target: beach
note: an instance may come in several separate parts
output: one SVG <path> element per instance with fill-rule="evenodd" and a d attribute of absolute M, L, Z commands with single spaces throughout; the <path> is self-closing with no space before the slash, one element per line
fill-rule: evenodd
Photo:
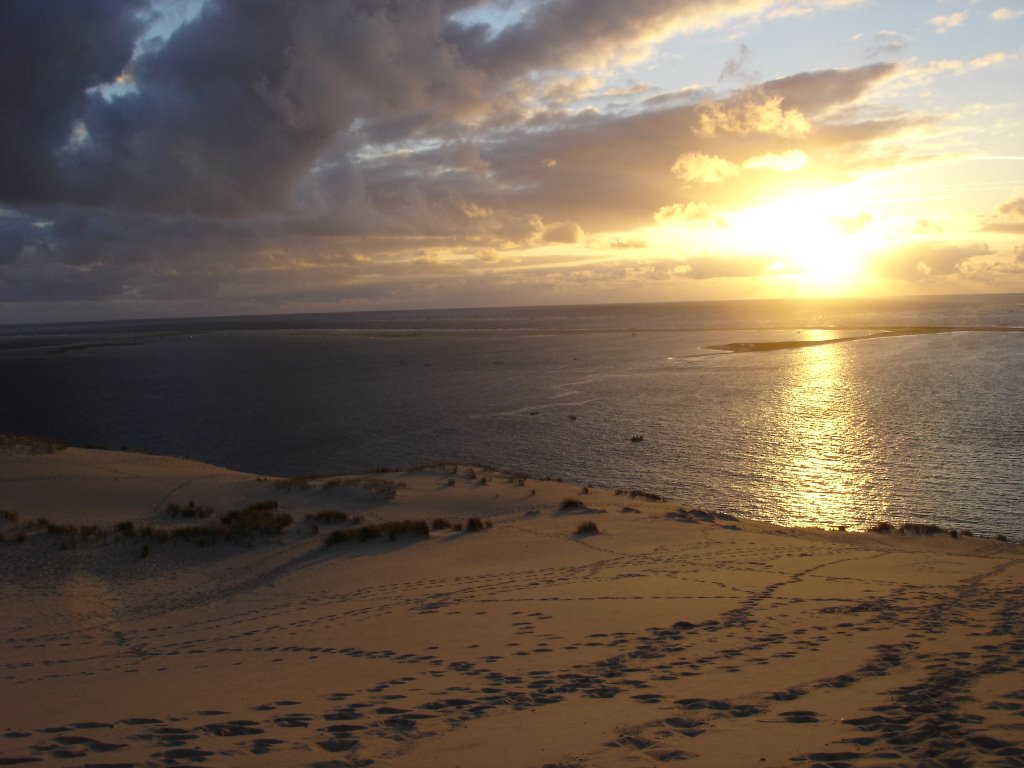
<path fill-rule="evenodd" d="M 346 476 L 284 479 L 239 472 L 181 458 L 8 440 L 0 453 L 0 610 L 4 616 L 0 665 L 0 765 L 123 766 L 483 766 L 584 768 L 681 762 L 699 766 L 1024 766 L 1024 551 L 1020 544 L 919 526 L 875 532 L 787 528 L 692 507 L 636 489 L 588 487 L 464 464 Z"/>

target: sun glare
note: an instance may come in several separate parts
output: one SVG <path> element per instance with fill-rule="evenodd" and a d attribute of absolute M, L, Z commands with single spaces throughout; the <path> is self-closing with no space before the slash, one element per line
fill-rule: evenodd
<path fill-rule="evenodd" d="M 782 280 L 820 291 L 843 292 L 868 280 L 867 259 L 883 245 L 883 222 L 871 210 L 854 184 L 788 196 L 749 209 L 729 211 L 698 203 L 677 206 L 652 234 L 650 242 L 670 249 L 730 259 L 755 259 L 771 264 L 761 276 Z"/>
<path fill-rule="evenodd" d="M 778 259 L 778 269 L 799 274 L 809 282 L 824 287 L 841 285 L 861 277 L 867 256 L 878 244 L 874 215 L 865 210 L 848 188 L 835 188 L 786 198 L 734 214 L 728 224 L 729 235 L 738 250 L 745 253 L 767 255 Z"/>

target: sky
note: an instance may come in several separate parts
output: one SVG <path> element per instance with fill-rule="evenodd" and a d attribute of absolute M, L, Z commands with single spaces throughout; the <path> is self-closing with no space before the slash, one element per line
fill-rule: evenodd
<path fill-rule="evenodd" d="M 4 0 L 0 5 L 0 323 L 294 312 L 794 297 L 1024 292 L 1024 2 L 1018 0 L 189 0 Z"/>

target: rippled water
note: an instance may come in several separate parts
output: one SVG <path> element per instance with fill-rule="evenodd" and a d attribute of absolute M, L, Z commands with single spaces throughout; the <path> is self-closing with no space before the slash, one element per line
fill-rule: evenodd
<path fill-rule="evenodd" d="M 848 329 L 902 326 L 1024 326 L 1024 297 L 1013 296 L 876 302 L 794 303 L 761 302 L 335 315 L 5 329 L 0 354 L 8 396 L 0 401 L 0 432 L 49 434 L 76 444 L 96 443 L 187 456 L 266 474 L 310 474 L 448 460 L 484 463 L 577 482 L 658 492 L 693 504 L 793 524 L 861 527 L 882 519 L 910 519 L 1024 539 L 1024 333 L 992 330 L 903 336 L 756 353 L 718 354 L 707 346 L 738 341 L 800 340 L 853 335 Z"/>

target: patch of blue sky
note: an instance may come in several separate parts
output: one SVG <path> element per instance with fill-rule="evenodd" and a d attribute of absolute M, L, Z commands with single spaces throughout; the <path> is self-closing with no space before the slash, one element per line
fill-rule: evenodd
<path fill-rule="evenodd" d="M 529 11 L 532 7 L 537 5 L 536 0 L 492 0 L 461 11 L 452 16 L 453 20 L 467 27 L 479 24 L 484 24 L 490 27 L 490 35 L 494 36 L 500 33 L 503 29 L 520 21 Z"/>

